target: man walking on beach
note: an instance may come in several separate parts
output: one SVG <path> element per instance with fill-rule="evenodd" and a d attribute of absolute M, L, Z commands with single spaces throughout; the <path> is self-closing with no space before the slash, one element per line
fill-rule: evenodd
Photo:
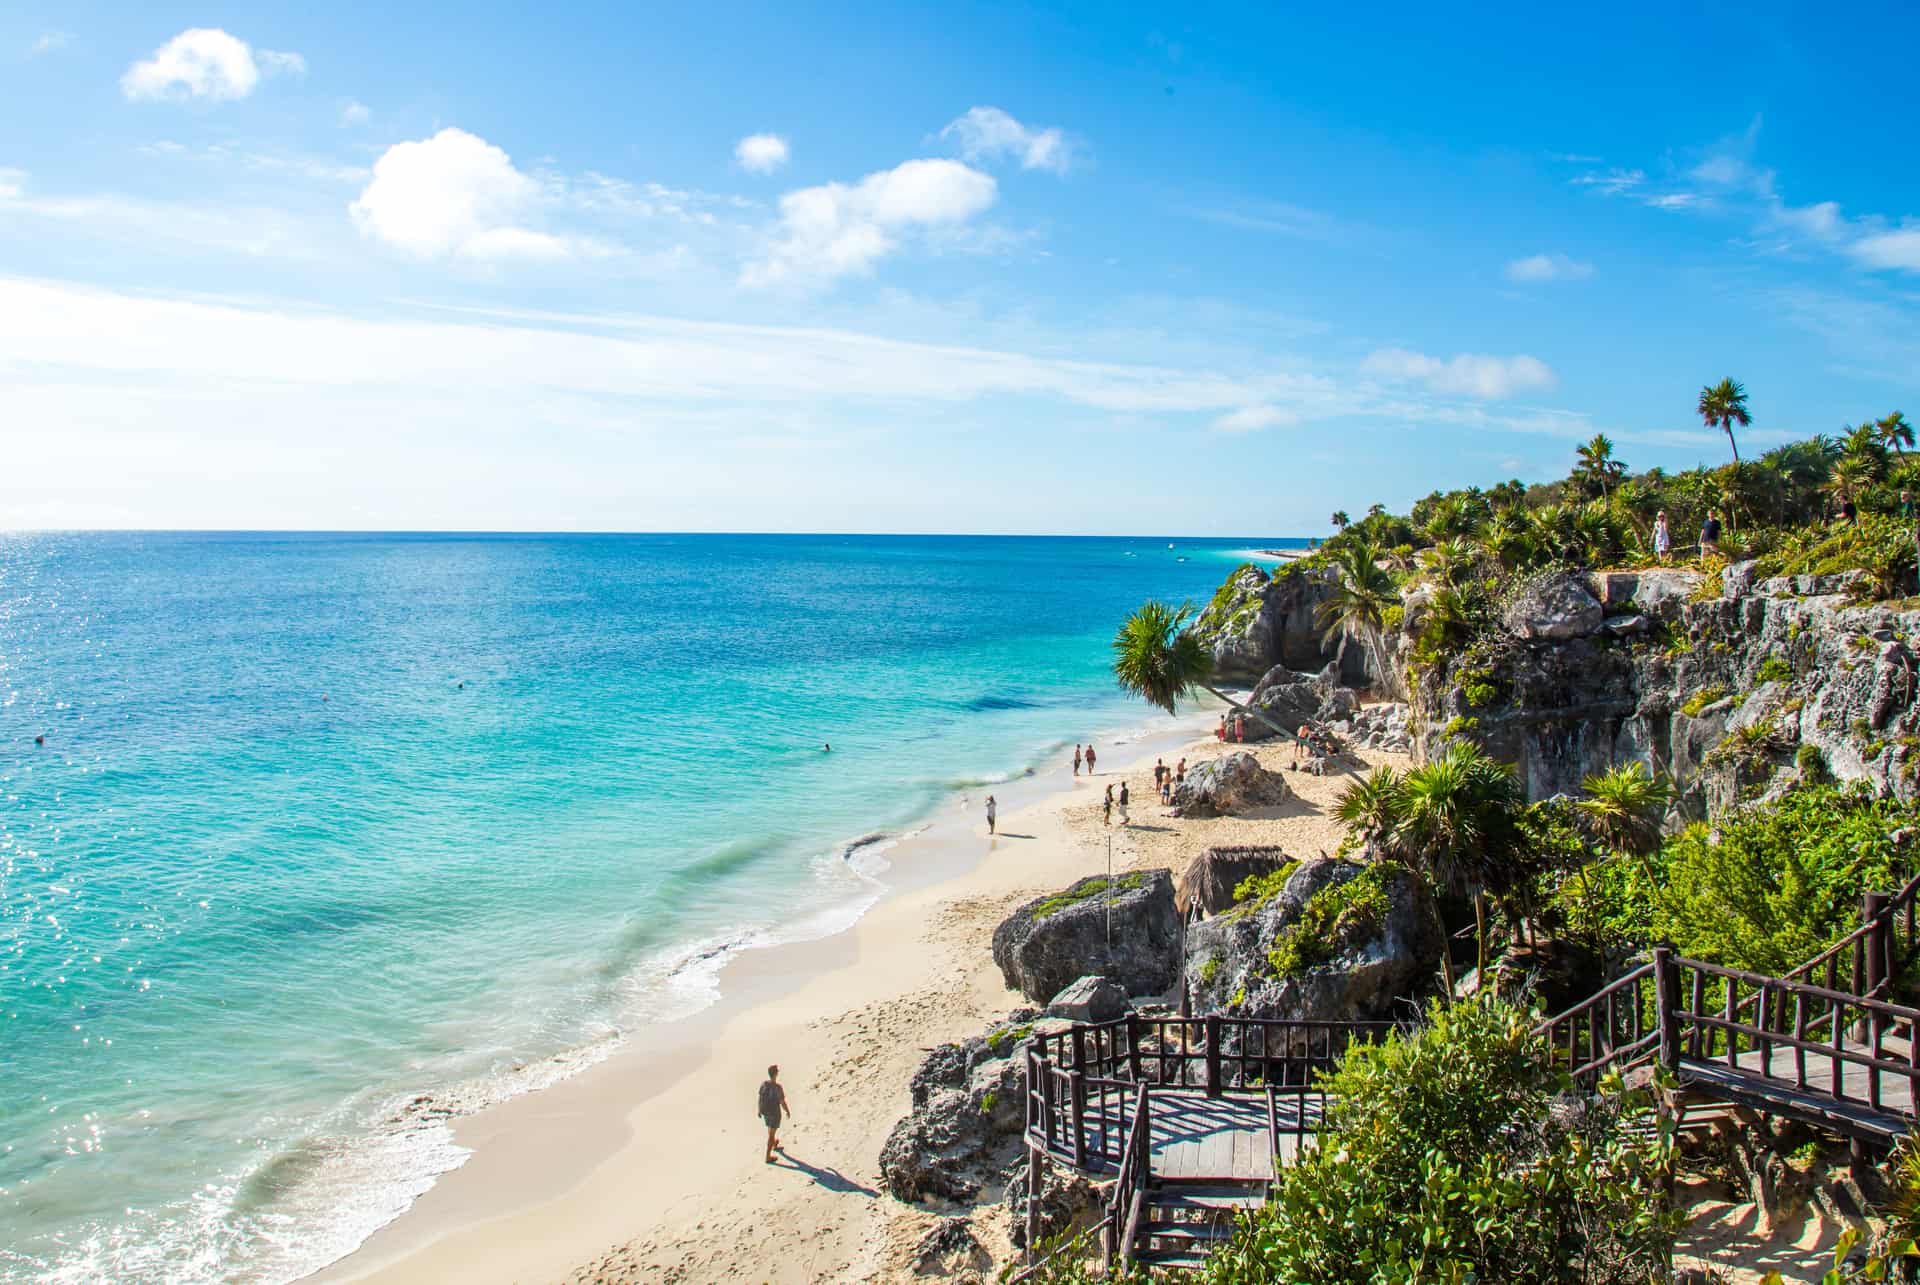
<path fill-rule="evenodd" d="M 771 1064 L 767 1069 L 768 1078 L 759 1088 L 757 1105 L 758 1113 L 768 1130 L 765 1163 L 773 1164 L 775 1151 L 779 1149 L 778 1130 L 784 1117 L 791 1114 L 784 1088 L 778 1082 L 779 1067 Z"/>
<path fill-rule="evenodd" d="M 1073 773 L 1075 777 L 1079 776 L 1082 764 L 1082 752 L 1080 744 L 1076 743 L 1074 748 L 1073 763 Z"/>
<path fill-rule="evenodd" d="M 1122 827 L 1128 827 L 1130 823 L 1128 809 L 1130 798 L 1129 790 L 1127 784 L 1123 781 L 1120 785 L 1117 802 L 1120 823 Z"/>
<path fill-rule="evenodd" d="M 1090 742 L 1085 748 L 1085 754 L 1084 754 L 1086 769 L 1089 776 L 1093 775 L 1095 768 L 1096 757 L 1093 745 Z"/>
<path fill-rule="evenodd" d="M 986 801 L 985 808 L 987 824 L 990 836 L 995 833 L 997 814 L 997 804 L 994 796 L 988 795 Z"/>

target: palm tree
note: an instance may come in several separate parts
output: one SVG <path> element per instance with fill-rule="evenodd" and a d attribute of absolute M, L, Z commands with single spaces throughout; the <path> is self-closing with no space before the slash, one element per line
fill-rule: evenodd
<path fill-rule="evenodd" d="M 1655 776 L 1643 762 L 1637 761 L 1586 777 L 1582 784 L 1587 797 L 1574 802 L 1582 821 L 1594 841 L 1614 852 L 1639 857 L 1652 888 L 1653 872 L 1646 860 L 1661 844 L 1660 823 L 1671 795 L 1671 787 L 1666 778 Z"/>
<path fill-rule="evenodd" d="M 1875 422 L 1874 427 L 1883 446 L 1890 446 L 1900 455 L 1904 456 L 1904 450 L 1915 445 L 1915 430 L 1901 412 L 1897 410 Z"/>
<path fill-rule="evenodd" d="M 1612 457 L 1613 443 L 1602 432 L 1577 448 L 1578 462 L 1574 470 L 1574 476 L 1583 480 L 1597 483 L 1603 498 L 1610 497 L 1612 483 L 1624 474 L 1626 466 Z"/>
<path fill-rule="evenodd" d="M 1389 845 L 1400 820 L 1400 810 L 1403 797 L 1401 778 L 1390 766 L 1380 766 L 1367 776 L 1350 782 L 1335 799 L 1334 814 L 1354 838 L 1367 845 Z"/>
<path fill-rule="evenodd" d="M 1239 713 L 1249 716 L 1279 735 L 1297 739 L 1296 734 L 1274 722 L 1261 711 L 1237 701 L 1211 685 L 1213 658 L 1204 645 L 1184 628 L 1192 610 L 1188 604 L 1178 608 L 1150 599 L 1128 617 L 1115 636 L 1113 670 L 1121 688 L 1172 714 L 1179 698 L 1190 696 L 1195 689 L 1209 693 Z"/>
<path fill-rule="evenodd" d="M 1733 428 L 1735 423 L 1744 428 L 1751 424 L 1744 387 L 1729 377 L 1702 389 L 1697 408 L 1707 427 L 1719 427 L 1727 434 L 1735 463 L 1740 462 Z"/>
<path fill-rule="evenodd" d="M 1461 537 L 1452 537 L 1434 544 L 1421 554 L 1421 568 L 1436 586 L 1457 586 L 1472 572 L 1476 558 L 1476 551 L 1472 543 Z"/>
<path fill-rule="evenodd" d="M 1339 579 L 1330 596 L 1315 608 L 1315 621 L 1323 630 L 1323 642 L 1337 635 L 1341 638 L 1335 660 L 1342 659 L 1348 639 L 1358 641 L 1367 649 L 1369 661 L 1384 687 L 1391 693 L 1396 687 L 1385 660 L 1382 636 L 1386 610 L 1400 601 L 1390 574 L 1378 565 L 1381 554 L 1371 545 L 1340 550 L 1335 559 Z"/>
<path fill-rule="evenodd" d="M 1875 481 L 1885 476 L 1889 462 L 1886 448 L 1876 423 L 1864 423 L 1848 430 L 1841 441 L 1845 458 L 1858 461 L 1862 471 Z"/>
<path fill-rule="evenodd" d="M 1846 455 L 1832 463 L 1827 483 L 1821 488 L 1836 500 L 1843 501 L 1851 497 L 1859 497 L 1872 483 L 1874 479 L 1871 462 L 1854 455 Z"/>
<path fill-rule="evenodd" d="M 1331 516 L 1331 524 L 1338 530 L 1344 530 L 1350 523 L 1350 518 L 1344 510 L 1337 510 Z"/>
<path fill-rule="evenodd" d="M 1369 518 L 1379 517 L 1386 514 L 1385 505 L 1377 502 L 1370 505 L 1367 514 Z"/>
<path fill-rule="evenodd" d="M 1420 870 L 1434 890 L 1453 889 L 1470 893 L 1475 905 L 1477 969 L 1483 985 L 1488 984 L 1487 965 L 1486 899 L 1488 892 L 1512 885 L 1517 874 L 1522 843 L 1518 819 L 1524 801 L 1512 771 L 1474 744 L 1457 742 L 1441 757 L 1412 770 L 1403 777 L 1394 837 L 1396 851 Z M 1450 960 L 1443 949 L 1443 969 L 1449 991 L 1453 990 Z"/>

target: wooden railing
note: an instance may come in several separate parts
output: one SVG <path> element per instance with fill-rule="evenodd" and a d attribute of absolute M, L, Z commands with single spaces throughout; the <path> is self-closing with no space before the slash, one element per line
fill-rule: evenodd
<path fill-rule="evenodd" d="M 1107 1260 L 1110 1264 L 1116 1255 L 1123 1266 L 1131 1261 L 1151 1177 L 1151 1120 L 1150 1085 L 1140 1084 L 1133 1103 L 1132 1117 L 1108 1209 Z"/>
<path fill-rule="evenodd" d="M 1876 1119 L 1851 1118 L 1851 1124 L 1872 1133 L 1895 1121 L 1912 1121 L 1920 1098 L 1920 1051 L 1913 1039 L 1920 1011 L 1867 995 L 1733 969 L 1683 957 L 1664 946 L 1655 948 L 1652 959 L 1586 1001 L 1536 1027 L 1577 1080 L 1590 1085 L 1607 1071 L 1654 1060 L 1665 1069 L 1729 1098 L 1798 1113 L 1831 1111 L 1846 1122 L 1850 1109 L 1863 1108 Z"/>
<path fill-rule="evenodd" d="M 1314 1087 L 1354 1043 L 1384 1038 L 1395 1023 L 1248 1019 L 1214 1015 L 1203 1018 L 1145 1018 L 1133 1015 L 1102 1024 L 1082 1024 L 1032 1038 L 1027 1049 L 1027 1134 L 1030 1144 L 1082 1171 L 1103 1172 L 1119 1167 L 1135 1113 L 1136 1090 L 1141 1087 L 1198 1089 L 1210 1096 L 1298 1096 L 1301 1102 L 1291 1121 L 1296 1135 L 1316 1128 L 1320 1095 Z"/>
<path fill-rule="evenodd" d="M 1885 995 L 1902 970 L 1916 959 L 1916 944 L 1920 942 L 1920 875 L 1913 876 L 1896 893 L 1868 892 L 1863 898 L 1860 926 L 1827 949 L 1783 975 L 1785 980 L 1802 982 L 1859 996 L 1879 998 Z"/>

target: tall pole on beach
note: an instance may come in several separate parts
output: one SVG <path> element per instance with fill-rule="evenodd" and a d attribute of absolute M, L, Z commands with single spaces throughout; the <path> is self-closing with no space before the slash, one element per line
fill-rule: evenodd
<path fill-rule="evenodd" d="M 1107 836 L 1107 883 L 1108 895 L 1105 899 L 1106 905 L 1106 942 L 1108 959 L 1107 963 L 1111 964 L 1111 924 L 1113 871 L 1112 838 L 1110 832 Z"/>

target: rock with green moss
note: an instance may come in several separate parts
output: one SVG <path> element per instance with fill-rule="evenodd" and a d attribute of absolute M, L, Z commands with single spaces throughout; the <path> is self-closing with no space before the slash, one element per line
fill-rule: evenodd
<path fill-rule="evenodd" d="M 1037 1003 L 1046 1003 L 1079 977 L 1099 973 L 1132 996 L 1161 995 L 1177 982 L 1180 964 L 1181 919 L 1175 908 L 1172 873 L 1164 868 L 1125 873 L 1110 879 L 1103 875 L 1083 879 L 1066 889 L 1024 904 L 995 929 L 992 954 L 1008 985 Z"/>
<path fill-rule="evenodd" d="M 1244 1016 L 1287 1019 L 1368 1020 L 1393 1017 L 1400 997 L 1418 993 L 1437 976 L 1439 942 L 1425 885 L 1402 866 L 1312 858 L 1299 863 L 1280 890 L 1242 913 L 1227 913 L 1193 927 L 1188 934 L 1187 978 L 1196 1011 L 1221 1010 Z"/>

